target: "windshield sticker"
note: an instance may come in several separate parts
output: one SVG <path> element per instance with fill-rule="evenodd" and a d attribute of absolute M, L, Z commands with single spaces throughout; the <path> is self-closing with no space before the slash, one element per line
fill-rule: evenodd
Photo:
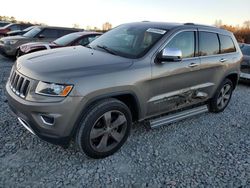
<path fill-rule="evenodd" d="M 150 29 L 147 29 L 147 32 L 155 33 L 160 34 L 162 35 L 166 33 L 166 31 L 164 30 L 152 28 L 148 28 Z"/>

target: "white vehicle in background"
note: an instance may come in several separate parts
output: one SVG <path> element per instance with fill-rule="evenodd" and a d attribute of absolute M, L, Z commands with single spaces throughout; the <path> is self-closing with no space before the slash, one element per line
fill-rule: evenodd
<path fill-rule="evenodd" d="M 245 44 L 241 43 L 240 45 L 239 43 L 242 52 L 243 54 L 243 60 L 241 66 L 241 73 L 240 77 L 241 79 L 245 79 L 250 80 L 250 44 Z"/>

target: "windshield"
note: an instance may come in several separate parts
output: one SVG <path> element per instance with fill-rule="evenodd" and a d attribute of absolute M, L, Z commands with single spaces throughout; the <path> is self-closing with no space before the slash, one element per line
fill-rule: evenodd
<path fill-rule="evenodd" d="M 34 28 L 36 26 L 31 26 L 27 28 L 22 31 L 26 32 Z"/>
<path fill-rule="evenodd" d="M 111 52 L 116 55 L 129 58 L 139 58 L 145 55 L 153 46 L 157 41 L 159 41 L 166 32 L 166 30 L 159 29 L 155 28 L 150 28 L 145 26 L 125 25 L 121 25 L 106 33 L 95 40 L 89 45 L 91 47 L 98 50 L 102 50 L 111 53 Z"/>
<path fill-rule="evenodd" d="M 35 36 L 41 31 L 41 28 L 37 27 L 36 27 L 32 29 L 23 35 L 25 37 L 33 38 Z"/>
<path fill-rule="evenodd" d="M 250 56 L 250 46 L 242 45 L 241 48 L 242 53 L 245 55 Z"/>
<path fill-rule="evenodd" d="M 54 41 L 53 42 L 60 46 L 66 46 L 81 36 L 79 33 L 72 33 L 67 35 L 66 35 L 59 38 Z"/>

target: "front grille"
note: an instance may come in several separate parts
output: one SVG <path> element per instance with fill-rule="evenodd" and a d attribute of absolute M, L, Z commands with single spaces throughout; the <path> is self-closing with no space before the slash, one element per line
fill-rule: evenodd
<path fill-rule="evenodd" d="M 13 71 L 10 77 L 9 83 L 10 81 L 10 87 L 11 89 L 14 93 L 22 98 L 25 98 L 27 94 L 28 89 L 30 84 L 30 80 L 29 80 L 21 75 L 14 71 Z"/>

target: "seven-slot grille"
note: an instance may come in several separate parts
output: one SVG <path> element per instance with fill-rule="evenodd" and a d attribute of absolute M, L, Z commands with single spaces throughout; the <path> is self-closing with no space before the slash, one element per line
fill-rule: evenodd
<path fill-rule="evenodd" d="M 14 71 L 13 71 L 10 77 L 10 87 L 14 93 L 21 97 L 21 98 L 25 98 L 26 97 L 30 82 L 29 80 L 21 75 Z"/>

